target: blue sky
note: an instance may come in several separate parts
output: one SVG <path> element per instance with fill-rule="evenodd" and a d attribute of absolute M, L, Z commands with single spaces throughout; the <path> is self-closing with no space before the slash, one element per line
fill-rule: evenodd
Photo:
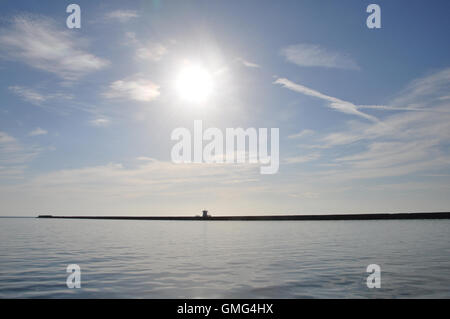
<path fill-rule="evenodd" d="M 450 124 L 450 82 L 448 1 L 377 1 L 381 8 L 382 29 L 367 29 L 366 24 L 368 2 L 360 1 L 153 1 L 77 1 L 81 8 L 81 29 L 67 29 L 66 3 L 62 1 L 2 1 L 0 5 L 0 215 L 68 214 L 192 215 L 207 207 L 214 214 L 279 214 L 441 211 L 448 210 L 450 202 Z M 170 159 L 171 133 L 177 127 L 193 128 L 193 121 L 202 119 L 205 127 L 280 128 L 280 170 L 276 175 L 261 175 L 254 165 L 173 164 Z M 182 100 L 175 90 L 177 76 L 186 62 L 199 63 L 213 75 L 213 91 L 209 99 L 200 105 Z"/>

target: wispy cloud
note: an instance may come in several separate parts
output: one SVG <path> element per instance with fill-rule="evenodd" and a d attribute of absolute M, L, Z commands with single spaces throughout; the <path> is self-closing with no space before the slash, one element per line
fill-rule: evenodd
<path fill-rule="evenodd" d="M 257 184 L 259 175 L 259 169 L 253 165 L 179 164 L 151 159 L 144 159 L 135 166 L 129 166 L 118 163 L 112 163 L 103 165 L 61 170 L 39 174 L 17 185 L 0 185 L 0 196 L 5 204 L 12 202 L 18 203 L 17 198 L 31 193 L 37 198 L 32 205 L 37 209 L 42 209 L 51 197 L 51 207 L 62 212 L 72 210 L 66 203 L 80 201 L 83 209 L 90 211 L 95 210 L 110 214 L 115 210 L 127 211 L 132 213 L 136 208 L 136 199 L 147 204 L 138 208 L 142 213 L 147 214 L 153 209 L 169 208 L 173 215 L 175 208 L 172 203 L 178 200 L 184 201 L 177 213 L 192 215 L 198 211 L 198 201 L 201 196 L 202 205 L 208 205 L 223 208 L 222 204 L 232 203 L 230 199 L 242 194 L 253 195 L 260 189 Z M 217 195 L 214 199 L 202 198 L 204 194 L 211 191 L 212 184 Z"/>
<path fill-rule="evenodd" d="M 290 62 L 303 67 L 320 67 L 335 68 L 356 70 L 360 69 L 357 63 L 347 55 L 340 52 L 332 51 L 315 44 L 295 44 L 282 49 L 281 54 Z"/>
<path fill-rule="evenodd" d="M 408 109 L 425 109 L 428 107 L 433 105 L 432 103 L 448 100 L 449 98 L 448 94 L 450 91 L 450 68 L 446 68 L 413 81 L 403 90 L 397 96 L 390 104 L 390 106 L 397 107 L 402 107 Z"/>
<path fill-rule="evenodd" d="M 33 136 L 46 135 L 48 132 L 45 130 L 39 127 L 38 127 L 27 134 L 30 136 Z"/>
<path fill-rule="evenodd" d="M 260 65 L 253 62 L 251 62 L 242 58 L 237 58 L 238 63 L 239 62 L 246 67 L 251 68 L 258 68 L 262 67 Z"/>
<path fill-rule="evenodd" d="M 140 156 L 136 158 L 136 160 L 141 161 L 150 161 L 152 162 L 157 160 L 151 157 L 144 156 Z"/>
<path fill-rule="evenodd" d="M 135 57 L 139 60 L 148 60 L 153 62 L 157 62 L 161 60 L 168 52 L 168 47 L 161 43 L 148 41 L 144 43 L 138 40 L 136 34 L 133 32 L 128 32 L 125 34 L 126 38 L 125 44 L 133 46 L 135 50 Z"/>
<path fill-rule="evenodd" d="M 449 68 L 414 81 L 394 99 L 395 102 L 404 101 L 406 106 L 413 105 L 422 105 L 427 108 L 428 112 L 397 112 L 384 118 L 383 121 L 372 123 L 354 122 L 350 124 L 348 129 L 344 131 L 331 133 L 323 137 L 318 144 L 330 148 L 350 144 L 358 145 L 362 150 L 334 158 L 332 162 L 338 164 L 338 170 L 324 172 L 324 178 L 354 179 L 359 178 L 375 178 L 408 175 L 420 172 L 450 169 L 450 154 L 447 147 L 450 136 L 450 113 L 444 111 L 450 109 L 450 100 L 441 98 L 449 91 L 441 89 L 450 85 Z"/>
<path fill-rule="evenodd" d="M 0 143 L 1 145 L 5 145 L 9 143 L 15 142 L 15 139 L 11 136 L 4 132 L 1 132 L 0 130 Z"/>
<path fill-rule="evenodd" d="M 319 158 L 320 158 L 320 153 L 313 153 L 305 155 L 293 157 L 289 157 L 284 160 L 285 163 L 290 164 L 297 164 L 309 162 L 316 160 Z"/>
<path fill-rule="evenodd" d="M 314 131 L 309 129 L 304 129 L 306 130 L 303 130 L 298 133 L 291 135 L 288 136 L 289 139 L 300 139 L 300 138 L 314 134 Z"/>
<path fill-rule="evenodd" d="M 11 136 L 4 132 L 0 131 L 0 177 L 5 178 L 19 178 L 23 177 L 23 173 L 26 167 L 27 163 L 37 156 L 41 150 L 37 147 L 26 147 L 20 143 L 17 139 Z"/>
<path fill-rule="evenodd" d="M 148 43 L 147 45 L 136 50 L 136 57 L 143 60 L 160 61 L 162 58 L 167 52 L 167 48 L 161 44 L 159 43 Z"/>
<path fill-rule="evenodd" d="M 72 95 L 60 93 L 44 93 L 32 88 L 20 86 L 11 86 L 7 88 L 15 94 L 20 97 L 24 100 L 31 103 L 35 105 L 41 105 L 45 102 L 56 99 L 64 99 L 69 100 L 74 99 Z"/>
<path fill-rule="evenodd" d="M 296 193 L 290 194 L 291 197 L 298 198 L 316 199 L 318 199 L 320 196 L 320 194 L 316 192 L 305 192 L 301 193 Z"/>
<path fill-rule="evenodd" d="M 105 127 L 110 125 L 111 121 L 109 119 L 105 118 L 97 118 L 92 120 L 88 123 L 92 126 L 99 127 Z"/>
<path fill-rule="evenodd" d="M 77 37 L 75 33 L 61 27 L 52 20 L 46 17 L 26 15 L 21 15 L 12 19 L 12 22 L 0 31 L 0 52 L 2 57 L 12 60 L 22 62 L 32 67 L 43 71 L 52 73 L 67 81 L 73 81 L 90 72 L 96 71 L 103 68 L 108 65 L 108 61 L 92 54 L 85 50 L 87 43 L 85 39 Z"/>
<path fill-rule="evenodd" d="M 289 164 L 311 162 L 315 167 L 313 171 L 303 172 L 302 180 L 320 184 L 332 185 L 336 182 L 340 189 L 346 182 L 357 183 L 356 180 L 368 179 L 405 178 L 420 178 L 422 187 L 426 189 L 428 185 L 434 185 L 428 181 L 438 174 L 450 170 L 450 153 L 447 146 L 450 139 L 450 111 L 450 100 L 445 98 L 449 92 L 443 88 L 450 86 L 449 68 L 413 81 L 392 100 L 387 106 L 402 110 L 396 111 L 387 108 L 382 120 L 369 122 L 356 119 L 347 122 L 346 129 L 322 135 L 318 132 L 312 137 L 309 144 L 302 145 L 300 149 L 323 149 L 322 153 L 315 152 L 286 158 L 283 162 Z M 299 91 L 323 98 L 331 103 L 335 99 L 327 96 L 323 97 L 318 91 L 311 92 L 302 87 Z M 396 105 L 400 101 L 405 102 L 403 107 Z M 384 185 L 386 180 L 380 180 L 379 185 Z M 321 164 L 315 161 L 321 157 Z M 411 112 L 404 112 L 405 108 Z M 413 111 L 417 108 L 422 111 Z M 302 136 L 303 131 L 298 134 Z"/>
<path fill-rule="evenodd" d="M 282 86 L 293 91 L 306 95 L 321 99 L 328 102 L 328 106 L 331 108 L 344 113 L 358 116 L 364 118 L 373 122 L 377 122 L 379 120 L 377 118 L 371 115 L 362 112 L 358 110 L 358 106 L 350 102 L 326 95 L 318 91 L 309 88 L 299 84 L 297 84 L 285 78 L 278 78 L 274 83 Z"/>
<path fill-rule="evenodd" d="M 124 23 L 139 17 L 139 14 L 134 10 L 116 10 L 114 11 L 109 12 L 105 15 L 106 19 L 109 19 L 116 20 L 122 23 Z"/>
<path fill-rule="evenodd" d="M 47 97 L 36 91 L 32 89 L 18 86 L 10 86 L 8 89 L 17 95 L 23 98 L 24 100 L 29 102 L 33 104 L 40 104 L 48 99 Z"/>
<path fill-rule="evenodd" d="M 206 181 L 215 181 L 222 184 L 230 180 L 234 180 L 244 173 L 256 178 L 259 172 L 256 166 L 247 164 L 238 165 L 216 164 L 210 164 L 206 165 L 200 164 L 175 164 L 171 162 L 163 161 L 145 157 L 139 157 L 140 165 L 133 167 L 128 167 L 119 163 L 111 163 L 104 165 L 87 167 L 75 169 L 62 170 L 40 175 L 34 180 L 43 186 L 71 186 L 76 188 L 85 185 L 90 185 L 108 184 L 112 186 L 120 187 L 125 192 L 136 192 L 144 196 L 148 195 L 148 190 L 159 191 L 165 190 L 171 188 L 180 192 L 185 192 L 198 191 L 185 188 L 186 184 L 198 185 L 199 188 L 210 187 L 202 183 Z"/>
<path fill-rule="evenodd" d="M 108 90 L 103 94 L 106 98 L 115 99 L 125 99 L 138 101 L 143 102 L 147 102 L 152 101 L 158 98 L 160 94 L 159 90 L 159 86 L 151 81 L 144 78 L 140 76 L 134 76 L 127 79 L 115 81 L 111 83 Z"/>

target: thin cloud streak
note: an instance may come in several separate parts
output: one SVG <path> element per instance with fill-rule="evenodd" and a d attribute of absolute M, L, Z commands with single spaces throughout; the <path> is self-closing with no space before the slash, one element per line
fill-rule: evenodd
<path fill-rule="evenodd" d="M 299 139 L 304 137 L 307 136 L 314 134 L 314 131 L 309 129 L 306 129 L 296 134 L 290 135 L 289 134 L 288 139 Z"/>
<path fill-rule="evenodd" d="M 348 56 L 342 53 L 329 50 L 315 44 L 299 44 L 295 45 L 292 45 L 282 49 L 281 54 L 290 62 L 303 67 L 319 67 L 334 68 L 354 70 L 359 70 L 360 68 L 356 62 Z"/>
<path fill-rule="evenodd" d="M 327 101 L 330 108 L 334 109 L 343 113 L 354 115 L 364 118 L 373 122 L 378 122 L 377 118 L 371 115 L 361 112 L 355 104 L 333 97 L 324 94 L 318 91 L 311 89 L 307 87 L 293 82 L 285 78 L 278 78 L 274 83 L 291 90 L 305 95 L 315 97 Z"/>
<path fill-rule="evenodd" d="M 246 67 L 251 68 L 261 68 L 261 66 L 260 65 L 246 60 L 242 58 L 237 58 L 238 63 L 239 62 Z"/>
<path fill-rule="evenodd" d="M 43 129 L 39 127 L 35 128 L 37 129 L 32 130 L 29 134 L 29 136 L 35 136 L 44 135 L 48 134 L 48 131 Z"/>
<path fill-rule="evenodd" d="M 98 119 L 94 119 L 89 122 L 91 126 L 100 127 L 105 127 L 110 125 L 111 121 L 109 119 L 105 118 L 96 118 Z"/>
<path fill-rule="evenodd" d="M 287 158 L 283 161 L 287 164 L 298 164 L 305 163 L 309 162 L 314 161 L 320 158 L 320 153 L 311 153 L 313 154 L 303 155 L 305 156 L 289 157 Z"/>
<path fill-rule="evenodd" d="M 122 23 L 125 23 L 131 20 L 139 17 L 139 15 L 137 11 L 133 10 L 116 10 L 114 11 L 108 12 L 105 16 L 106 19 L 112 20 L 116 20 Z"/>

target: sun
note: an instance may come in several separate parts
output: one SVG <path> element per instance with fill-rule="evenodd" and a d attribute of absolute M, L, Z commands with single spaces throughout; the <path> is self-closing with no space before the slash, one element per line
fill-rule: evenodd
<path fill-rule="evenodd" d="M 194 65 L 190 64 L 183 67 L 180 72 L 177 78 L 176 86 L 179 96 L 184 100 L 188 102 L 195 103 L 199 103 L 204 102 L 211 96 L 213 89 L 213 79 L 209 71 L 205 68 L 200 65 Z"/>

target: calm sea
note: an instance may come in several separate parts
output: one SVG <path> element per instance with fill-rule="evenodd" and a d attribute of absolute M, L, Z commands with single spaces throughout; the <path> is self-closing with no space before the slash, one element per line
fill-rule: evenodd
<path fill-rule="evenodd" d="M 450 220 L 371 221 L 142 221 L 64 220 L 0 218 L 0 298 L 260 298 L 385 298 L 450 297 Z M 69 289 L 66 285 L 66 266 L 77 263 L 81 269 L 81 289 Z M 368 289 L 366 267 L 370 264 L 378 264 L 381 268 L 381 288 Z"/>

